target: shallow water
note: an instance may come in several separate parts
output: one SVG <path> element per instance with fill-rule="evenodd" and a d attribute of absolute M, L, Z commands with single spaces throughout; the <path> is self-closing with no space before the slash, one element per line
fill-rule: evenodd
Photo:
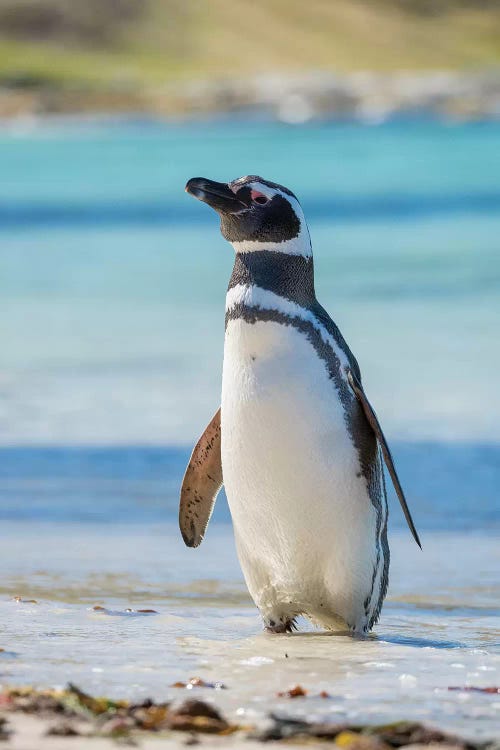
<path fill-rule="evenodd" d="M 438 723 L 470 735 L 491 736 L 496 732 L 500 703 L 497 695 L 449 691 L 448 687 L 488 687 L 499 683 L 500 657 L 499 603 L 499 548 L 494 505 L 499 478 L 500 449 L 394 443 L 395 452 L 422 538 L 423 552 L 415 546 L 392 497 L 391 532 L 392 563 L 390 593 L 374 635 L 365 641 L 353 641 L 349 636 L 314 633 L 306 621 L 300 621 L 300 632 L 286 637 L 262 634 L 258 615 L 246 591 L 236 557 L 225 497 L 220 497 L 205 541 L 197 551 L 185 548 L 176 524 L 177 494 L 188 453 L 180 449 L 140 448 L 0 449 L 0 487 L 2 571 L 0 599 L 0 682 L 64 685 L 69 679 L 87 690 L 117 696 L 175 698 L 182 692 L 168 686 L 196 675 L 228 685 L 225 691 L 202 690 L 239 721 L 264 721 L 269 710 L 376 722 L 411 717 Z M 275 695 L 299 682 L 309 690 L 311 697 L 291 702 Z M 466 474 L 475 471 L 475 483 L 456 476 L 460 464 Z M 15 596 L 36 600 L 38 604 L 14 602 Z M 153 608 L 158 615 L 125 611 Z M 323 689 L 331 695 L 330 700 L 317 697 Z"/>
<path fill-rule="evenodd" d="M 215 699 L 235 720 L 262 721 L 270 710 L 300 715 L 377 722 L 407 717 L 434 722 L 469 735 L 495 736 L 500 708 L 498 696 L 477 693 L 448 691 L 448 687 L 487 687 L 498 683 L 500 655 L 498 624 L 498 543 L 486 534 L 427 533 L 421 553 L 405 531 L 392 536 L 393 562 L 391 593 L 374 635 L 365 641 L 354 641 L 347 635 L 314 633 L 301 621 L 302 632 L 285 637 L 262 634 L 257 614 L 247 595 L 236 560 L 230 527 L 222 523 L 214 526 L 199 551 L 185 550 L 174 525 L 160 524 L 136 526 L 81 524 L 40 525 L 27 531 L 18 521 L 4 524 L 1 541 L 5 563 L 0 604 L 0 642 L 8 651 L 0 656 L 1 682 L 63 685 L 70 679 L 88 691 L 131 697 L 179 698 L 181 691 L 168 686 L 197 674 L 210 681 L 223 681 L 228 690 L 199 692 Z M 291 702 L 275 696 L 298 682 L 310 691 L 310 697 Z M 9 598 L 16 594 L 36 599 L 39 604 L 17 603 Z M 159 614 L 125 613 L 126 609 L 154 608 Z M 324 689 L 332 696 L 326 699 L 317 696 Z M 92 610 L 96 604 L 106 607 L 106 612 Z"/>
<path fill-rule="evenodd" d="M 449 125 L 427 122 L 390 123 L 374 127 L 323 124 L 294 128 L 268 123 L 217 122 L 184 126 L 48 124 L 46 128 L 4 130 L 0 135 L 0 317 L 2 328 L 2 364 L 0 372 L 0 649 L 0 682 L 62 685 L 70 680 L 93 692 L 156 698 L 180 696 L 169 684 L 196 675 L 228 685 L 215 696 L 218 703 L 241 721 L 261 720 L 269 710 L 379 722 L 399 718 L 422 718 L 470 735 L 493 736 L 498 725 L 499 696 L 447 690 L 451 687 L 499 685 L 499 573 L 500 400 L 498 394 L 500 299 L 500 128 L 499 124 Z M 386 429 L 424 546 L 422 552 L 414 545 L 392 496 L 392 570 L 389 597 L 374 636 L 365 641 L 314 632 L 302 621 L 300 633 L 281 637 L 265 635 L 246 591 L 236 559 L 227 507 L 221 497 L 202 548 L 186 550 L 176 527 L 178 489 L 191 444 L 219 402 L 224 297 L 232 253 L 219 236 L 213 214 L 181 193 L 186 179 L 198 174 L 225 180 L 247 172 L 258 172 L 297 190 L 310 221 L 315 250 L 318 296 L 339 324 L 361 363 L 366 387 Z M 298 682 L 310 690 L 309 698 L 292 702 L 274 696 Z M 159 614 L 126 613 L 126 609 L 154 608 Z M 15 603 L 16 595 L 39 603 Z M 324 689 L 332 698 L 314 697 Z"/>

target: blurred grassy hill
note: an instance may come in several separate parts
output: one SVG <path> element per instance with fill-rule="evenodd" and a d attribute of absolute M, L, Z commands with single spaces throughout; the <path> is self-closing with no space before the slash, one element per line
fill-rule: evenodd
<path fill-rule="evenodd" d="M 481 68 L 500 65 L 500 2 L 491 0 L 309 0 L 300 3 L 293 0 L 31 0 L 0 0 L 0 86 L 17 89 L 82 87 L 88 90 L 147 90 L 175 80 L 244 76 L 273 71 L 297 71 L 315 68 L 343 72 L 359 70 L 377 71 Z"/>

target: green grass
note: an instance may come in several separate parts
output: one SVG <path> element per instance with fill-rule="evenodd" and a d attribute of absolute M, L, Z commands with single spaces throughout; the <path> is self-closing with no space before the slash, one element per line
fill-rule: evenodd
<path fill-rule="evenodd" d="M 145 91 L 177 79 L 244 76 L 272 71 L 296 71 L 314 68 L 339 71 L 376 70 L 474 69 L 500 65 L 500 3 L 435 0 L 434 4 L 421 0 L 255 0 L 143 0 L 135 16 L 118 22 L 109 10 L 91 24 L 71 15 L 71 8 L 80 7 L 69 0 L 37 0 L 37 8 L 58 4 L 64 9 L 63 22 L 38 39 L 36 25 L 16 16 L 18 7 L 29 5 L 30 0 L 0 0 L 0 83 L 38 87 L 84 87 L 92 90 L 121 89 Z M 7 13 L 8 24 L 2 24 L 2 13 Z M 99 14 L 99 3 L 95 3 L 93 12 Z"/>

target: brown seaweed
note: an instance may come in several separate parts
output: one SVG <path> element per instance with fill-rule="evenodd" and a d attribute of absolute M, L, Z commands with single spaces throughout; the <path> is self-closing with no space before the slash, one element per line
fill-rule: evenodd
<path fill-rule="evenodd" d="M 0 717 L 0 741 L 5 741 L 9 739 L 11 734 L 8 724 L 7 719 L 4 717 Z"/>
<path fill-rule="evenodd" d="M 284 697 L 291 698 L 304 697 L 307 695 L 307 691 L 299 685 L 296 685 L 288 690 L 284 691 L 277 692 L 277 697 Z"/>
<path fill-rule="evenodd" d="M 451 691 L 478 692 L 488 694 L 500 694 L 500 687 L 494 686 L 487 687 L 465 686 L 452 686 L 447 689 Z"/>
<path fill-rule="evenodd" d="M 207 688 L 219 690 L 223 689 L 227 689 L 226 685 L 221 682 L 210 682 L 206 681 L 202 678 L 198 677 L 191 677 L 187 682 L 179 681 L 172 684 L 171 687 L 176 688 L 185 688 L 190 689 L 199 687 L 202 688 Z"/>
<path fill-rule="evenodd" d="M 91 696 L 70 682 L 65 690 L 37 690 L 31 687 L 9 688 L 0 693 L 0 708 L 5 712 L 19 712 L 37 715 L 44 718 L 61 717 L 61 721 L 49 728 L 50 734 L 68 736 L 80 734 L 80 729 L 71 721 L 84 722 L 90 725 L 90 731 L 84 734 L 96 734 L 110 736 L 122 736 L 134 731 L 155 732 L 165 730 L 175 730 L 191 732 L 202 732 L 214 734 L 227 734 L 239 728 L 225 720 L 216 708 L 201 700 L 186 700 L 177 707 L 172 707 L 169 702 L 159 703 L 147 699 L 140 703 Z M 5 724 L 6 719 L 0 718 L 0 731 Z"/>
<path fill-rule="evenodd" d="M 264 742 L 295 739 L 299 740 L 312 739 L 335 741 L 336 746 L 353 750 L 385 750 L 413 745 L 435 745 L 459 747 L 465 750 L 478 750 L 487 746 L 488 743 L 474 744 L 439 730 L 414 722 L 401 721 L 386 725 L 374 726 L 353 725 L 344 723 L 311 722 L 271 714 L 272 724 L 262 731 L 252 734 L 254 738 Z"/>
<path fill-rule="evenodd" d="M 6 715 L 10 712 L 21 712 L 57 720 L 46 732 L 53 736 L 102 736 L 122 738 L 131 743 L 144 732 L 182 731 L 188 733 L 188 743 L 195 744 L 197 734 L 204 733 L 222 736 L 238 731 L 246 730 L 246 735 L 263 742 L 288 740 L 302 742 L 333 741 L 338 750 L 398 750 L 409 746 L 436 745 L 464 750 L 499 750 L 499 746 L 488 742 L 474 743 L 418 722 L 402 721 L 384 725 L 363 725 L 305 720 L 271 714 L 271 723 L 264 729 L 257 730 L 232 724 L 212 705 L 203 700 L 189 699 L 178 705 L 147 699 L 139 703 L 92 696 L 70 683 L 65 690 L 37 690 L 30 687 L 6 688 L 0 694 L 0 740 L 8 739 L 10 734 Z M 287 697 L 306 697 L 308 692 L 299 685 L 282 694 Z M 200 678 L 193 678 L 183 685 L 210 686 Z M 317 697 L 329 695 L 320 693 Z"/>

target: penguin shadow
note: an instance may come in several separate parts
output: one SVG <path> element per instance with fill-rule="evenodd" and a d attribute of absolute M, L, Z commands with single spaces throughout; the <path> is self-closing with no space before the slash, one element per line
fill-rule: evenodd
<path fill-rule="evenodd" d="M 424 648 L 433 649 L 452 649 L 465 648 L 466 644 L 457 641 L 436 639 L 395 634 L 382 634 L 370 633 L 365 635 L 361 634 L 353 634 L 348 630 L 342 630 L 322 630 L 296 631 L 286 634 L 285 638 L 292 639 L 308 639 L 321 637 L 336 638 L 345 638 L 355 642 L 377 643 L 381 644 L 386 643 L 420 649 Z M 274 634 L 268 636 L 274 638 Z"/>
<path fill-rule="evenodd" d="M 374 636 L 374 640 L 383 643 L 388 643 L 416 648 L 442 649 L 442 650 L 466 648 L 466 644 L 457 641 L 418 637 L 393 634 L 382 634 Z"/>

